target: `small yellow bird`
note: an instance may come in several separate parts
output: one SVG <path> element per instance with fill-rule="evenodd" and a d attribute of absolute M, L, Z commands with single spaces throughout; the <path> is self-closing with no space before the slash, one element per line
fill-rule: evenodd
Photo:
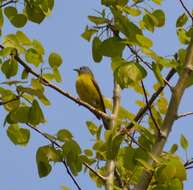
<path fill-rule="evenodd" d="M 81 100 L 85 101 L 86 102 L 91 105 L 97 109 L 106 113 L 106 111 L 102 95 L 99 87 L 96 81 L 92 72 L 89 68 L 90 67 L 83 66 L 78 69 L 74 69 L 78 74 L 76 81 L 76 90 Z M 108 129 L 109 127 L 108 121 L 104 119 L 103 118 L 103 123 L 105 128 Z M 98 119 L 100 119 L 100 116 L 96 114 L 95 114 Z"/>

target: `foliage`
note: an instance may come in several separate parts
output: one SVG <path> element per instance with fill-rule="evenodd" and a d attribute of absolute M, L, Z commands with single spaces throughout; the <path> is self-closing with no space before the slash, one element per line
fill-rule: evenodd
<path fill-rule="evenodd" d="M 104 131 L 103 126 L 98 126 L 90 120 L 86 122 L 88 132 L 95 139 L 89 148 L 82 149 L 79 144 L 68 129 L 61 129 L 54 135 L 41 132 L 37 126 L 46 122 L 42 107 L 51 104 L 45 93 L 45 89 L 49 86 L 77 103 L 77 99 L 72 97 L 50 82 L 60 83 L 62 79 L 60 72 L 60 67 L 63 63 L 62 57 L 57 52 L 51 52 L 46 59 L 45 54 L 45 49 L 41 42 L 35 39 L 30 39 L 21 29 L 29 22 L 40 24 L 50 15 L 54 5 L 54 0 L 25 0 L 23 10 L 19 9 L 11 3 L 0 8 L 0 29 L 3 29 L 5 18 L 16 28 L 21 28 L 19 31 L 2 36 L 2 42 L 0 46 L 0 60 L 1 74 L 5 79 L 0 88 L 0 100 L 7 114 L 3 124 L 7 126 L 7 137 L 16 145 L 26 146 L 30 139 L 30 128 L 38 132 L 52 143 L 38 148 L 36 155 L 36 160 L 39 176 L 44 178 L 52 171 L 53 163 L 61 163 L 67 168 L 67 172 L 75 176 L 79 174 L 86 167 L 92 180 L 100 187 L 105 186 L 105 182 L 99 175 L 106 176 L 108 172 L 107 164 L 110 159 L 116 162 L 116 169 L 117 175 L 114 176 L 114 189 L 119 189 L 132 187 L 139 183 L 141 173 L 144 170 L 152 174 L 152 179 L 147 190 L 167 190 L 172 189 L 183 190 L 183 183 L 186 179 L 186 169 L 182 160 L 177 154 L 178 145 L 174 144 L 169 151 L 162 151 L 160 156 L 152 154 L 153 147 L 160 137 L 159 132 L 168 109 L 168 99 L 162 91 L 151 104 L 141 100 L 136 100 L 136 104 L 140 107 L 142 114 L 139 118 L 124 107 L 120 106 L 114 126 L 111 130 Z M 81 36 L 92 44 L 92 56 L 95 63 L 101 63 L 106 57 L 110 62 L 115 83 L 120 86 L 121 90 L 130 88 L 148 100 L 150 96 L 148 91 L 143 89 L 142 82 L 148 77 L 155 77 L 154 92 L 165 86 L 164 72 L 174 68 L 180 77 L 183 71 L 186 54 L 185 48 L 180 48 L 170 57 L 161 56 L 154 50 L 153 41 L 149 34 L 165 26 L 166 16 L 161 6 L 163 0 L 152 0 L 146 2 L 142 0 L 101 0 L 102 10 L 93 15 L 88 16 L 91 26 L 86 26 Z M 178 16 L 176 23 L 176 33 L 181 45 L 189 45 L 193 33 L 193 29 L 190 25 L 190 19 L 186 12 Z M 104 97 L 105 107 L 112 113 L 115 106 L 113 100 Z M 181 134 L 180 143 L 181 147 L 187 152 L 188 148 L 188 141 L 185 136 Z M 193 83 L 192 73 L 186 87 L 190 87 Z M 89 167 L 98 166 L 95 174 Z M 143 117 L 149 122 L 139 123 Z M 150 113 L 145 116 L 147 109 Z"/>

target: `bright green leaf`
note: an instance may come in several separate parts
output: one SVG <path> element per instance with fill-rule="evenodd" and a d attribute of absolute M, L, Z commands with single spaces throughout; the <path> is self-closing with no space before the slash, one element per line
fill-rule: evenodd
<path fill-rule="evenodd" d="M 7 134 L 10 140 L 16 145 L 26 145 L 28 142 L 30 138 L 30 131 L 28 129 L 20 128 L 18 125 L 14 124 L 12 125 L 10 125 L 7 130 Z"/>
<path fill-rule="evenodd" d="M 92 56 L 94 61 L 96 62 L 100 62 L 102 59 L 102 55 L 100 49 L 101 43 L 102 43 L 100 39 L 97 37 L 95 37 L 92 42 Z"/>
<path fill-rule="evenodd" d="M 62 62 L 62 57 L 58 54 L 54 52 L 53 52 L 51 53 L 50 54 L 48 59 L 49 63 L 49 65 L 53 68 L 57 68 L 61 66 L 59 65 L 61 65 L 63 61 Z"/>
<path fill-rule="evenodd" d="M 188 19 L 187 15 L 184 13 L 183 14 L 179 16 L 176 22 L 176 27 L 181 27 L 185 25 L 187 23 Z"/>
<path fill-rule="evenodd" d="M 103 41 L 100 46 L 100 51 L 102 55 L 109 57 L 119 57 L 121 56 L 123 51 L 125 47 L 125 43 L 124 45 L 121 40 L 115 37 L 110 37 L 112 38 L 109 38 Z"/>
<path fill-rule="evenodd" d="M 1 69 L 4 74 L 5 74 L 6 78 L 8 78 L 8 79 L 16 75 L 18 71 L 18 64 L 16 60 L 14 59 L 10 59 L 6 61 L 5 61 L 2 66 Z"/>
<path fill-rule="evenodd" d="M 88 41 L 90 41 L 90 40 L 93 35 L 94 34 L 99 31 L 95 29 L 90 28 L 92 29 L 87 28 L 89 27 L 87 26 L 84 31 L 81 35 L 81 37 Z"/>
<path fill-rule="evenodd" d="M 73 137 L 70 131 L 66 129 L 62 129 L 58 131 L 57 134 L 57 139 L 60 141 L 64 142 L 72 139 Z"/>
<path fill-rule="evenodd" d="M 187 150 L 189 146 L 188 140 L 186 138 L 182 133 L 180 139 L 180 144 L 184 150 Z"/>

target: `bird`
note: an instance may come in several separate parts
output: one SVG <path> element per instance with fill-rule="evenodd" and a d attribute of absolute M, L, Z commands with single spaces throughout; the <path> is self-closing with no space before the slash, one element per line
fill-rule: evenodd
<path fill-rule="evenodd" d="M 90 68 L 86 66 L 83 66 L 77 69 L 73 69 L 78 73 L 76 80 L 76 90 L 78 95 L 81 100 L 86 102 L 97 109 L 106 113 L 106 109 L 104 103 L 103 97 L 101 93 L 100 89 L 94 77 L 94 75 L 90 69 Z M 105 128 L 105 129 L 109 129 L 109 121 L 106 119 L 102 118 L 103 124 Z M 101 118 L 98 114 L 94 113 L 99 120 Z"/>

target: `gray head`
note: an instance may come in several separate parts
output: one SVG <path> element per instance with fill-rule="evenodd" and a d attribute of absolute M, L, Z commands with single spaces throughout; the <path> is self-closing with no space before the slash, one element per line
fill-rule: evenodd
<path fill-rule="evenodd" d="M 89 67 L 85 66 L 83 66 L 77 69 L 74 69 L 74 71 L 78 72 L 79 75 L 83 74 L 87 74 L 92 76 L 93 78 L 94 76 L 92 72 Z"/>

